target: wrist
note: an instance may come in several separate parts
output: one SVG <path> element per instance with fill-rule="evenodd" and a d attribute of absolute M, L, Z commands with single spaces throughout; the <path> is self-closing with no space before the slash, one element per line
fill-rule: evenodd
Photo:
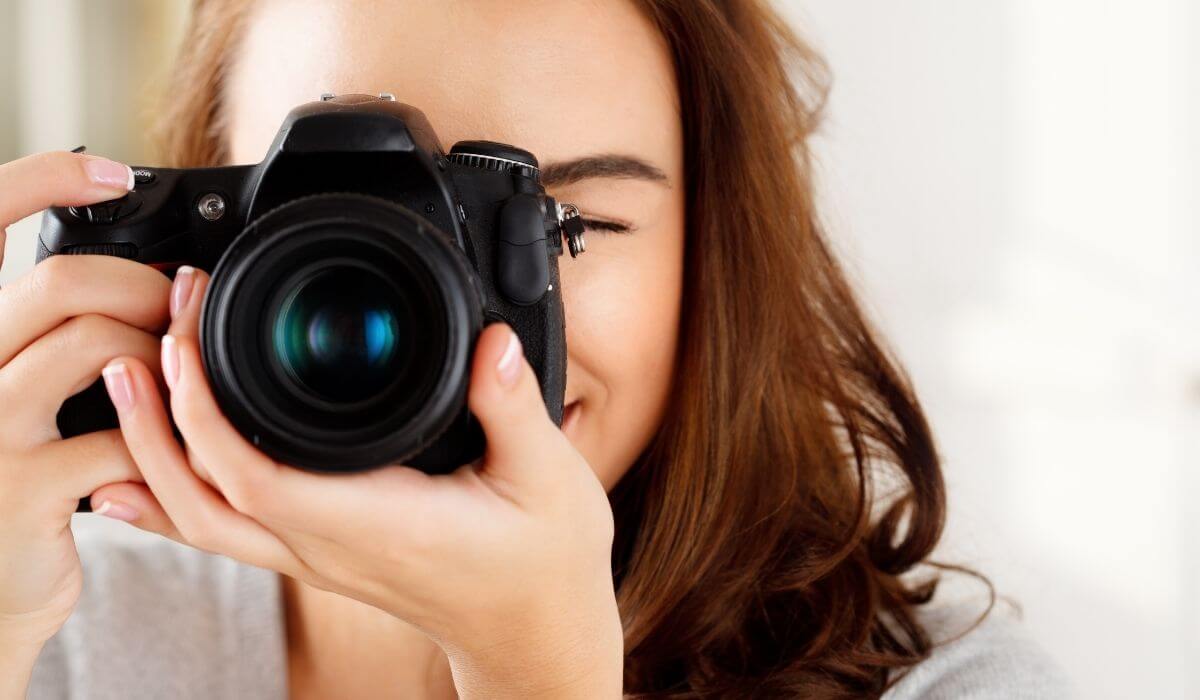
<path fill-rule="evenodd" d="M 43 645 L 26 643 L 8 642 L 0 640 L 0 700 L 25 700 L 32 672 Z"/>
<path fill-rule="evenodd" d="M 581 618 L 573 618 L 571 626 L 553 625 L 530 629 L 526 634 L 470 651 L 459 650 L 447 652 L 459 697 L 465 700 L 473 698 L 518 698 L 567 700 L 577 698 L 591 700 L 606 698 L 618 700 L 622 697 L 624 652 L 623 633 L 614 601 L 610 609 Z"/>

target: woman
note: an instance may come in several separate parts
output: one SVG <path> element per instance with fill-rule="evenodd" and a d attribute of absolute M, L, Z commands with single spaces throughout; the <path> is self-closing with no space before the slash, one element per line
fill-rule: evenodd
<path fill-rule="evenodd" d="M 569 358 L 566 417 L 561 430 L 549 420 L 514 335 L 503 325 L 488 327 L 476 348 L 469 401 L 489 437 L 486 457 L 445 477 L 432 477 L 398 466 L 352 476 L 316 475 L 270 461 L 242 439 L 218 411 L 200 368 L 195 337 L 207 275 L 184 268 L 172 284 L 153 270 L 113 258 L 54 258 L 0 293 L 0 491 L 5 513 L 0 548 L 0 671 L 9 697 L 30 686 L 34 697 L 619 697 L 873 697 L 1058 695 L 1060 681 L 1037 650 L 990 621 L 954 643 L 934 645 L 972 628 L 982 609 L 963 615 L 928 612 L 935 578 L 913 578 L 940 538 L 945 510 L 943 481 L 929 427 L 906 379 L 864 318 L 817 224 L 807 138 L 817 125 L 827 78 L 822 64 L 763 3 L 752 0 L 656 0 L 339 3 L 287 0 L 198 1 L 162 121 L 169 164 L 186 167 L 259 161 L 287 110 L 322 93 L 393 93 L 426 113 L 444 143 L 481 138 L 521 145 L 539 155 L 551 194 L 579 205 L 593 228 L 586 256 L 562 262 Z M 46 153 L 2 166 L 0 223 L 51 205 L 100 201 L 124 193 L 130 172 L 122 165 L 84 156 Z M 75 499 L 86 495 L 99 513 L 227 558 L 164 544 L 76 553 L 68 523 Z M 122 431 L 60 440 L 53 419 L 64 398 L 88 385 L 102 370 Z M 172 438 L 168 408 L 187 445 Z"/>

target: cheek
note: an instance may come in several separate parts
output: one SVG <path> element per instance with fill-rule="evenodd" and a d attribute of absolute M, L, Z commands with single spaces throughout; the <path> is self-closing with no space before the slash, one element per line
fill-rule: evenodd
<path fill-rule="evenodd" d="M 682 281 L 682 227 L 637 232 L 629 236 L 593 234 L 586 254 L 563 264 L 562 284 L 566 314 L 569 359 L 567 387 L 585 400 L 585 421 L 576 444 L 608 489 L 612 487 L 632 464 L 660 426 L 669 391 L 677 342 Z"/>

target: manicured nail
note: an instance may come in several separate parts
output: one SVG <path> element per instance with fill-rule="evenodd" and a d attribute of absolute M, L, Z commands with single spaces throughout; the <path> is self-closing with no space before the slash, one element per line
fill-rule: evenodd
<path fill-rule="evenodd" d="M 173 319 L 178 315 L 179 311 L 186 307 L 190 299 L 191 293 L 194 287 L 195 271 L 193 267 L 184 265 L 177 269 L 171 293 L 170 306 L 170 314 Z"/>
<path fill-rule="evenodd" d="M 102 373 L 109 396 L 114 405 L 120 410 L 124 410 L 133 406 L 134 400 L 131 381 L 126 364 L 121 363 L 105 367 Z"/>
<path fill-rule="evenodd" d="M 134 177 L 132 169 L 128 166 L 117 162 L 102 158 L 94 158 L 87 161 L 84 165 L 85 170 L 90 180 L 95 184 L 103 187 L 130 190 L 134 188 Z"/>
<path fill-rule="evenodd" d="M 161 363 L 164 378 L 169 388 L 173 391 L 178 380 L 179 372 L 179 355 L 176 340 L 173 336 L 168 334 L 162 338 L 161 353 Z"/>
<path fill-rule="evenodd" d="M 93 513 L 126 522 L 131 522 L 137 519 L 139 513 L 132 507 L 122 503 L 105 500 L 101 504 Z"/>
<path fill-rule="evenodd" d="M 507 388 L 514 386 L 520 375 L 520 363 L 522 351 L 521 344 L 515 332 L 509 331 L 508 342 L 502 355 L 497 364 L 497 372 L 501 385 Z"/>

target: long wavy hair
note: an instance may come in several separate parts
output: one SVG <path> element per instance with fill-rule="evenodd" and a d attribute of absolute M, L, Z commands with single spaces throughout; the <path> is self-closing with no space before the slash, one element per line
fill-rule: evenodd
<path fill-rule="evenodd" d="M 613 569 L 625 634 L 625 689 L 643 698 L 776 697 L 842 698 L 880 695 L 907 668 L 928 656 L 933 642 L 915 613 L 935 592 L 936 570 L 922 571 L 942 533 L 946 509 L 943 479 L 933 437 L 910 380 L 864 314 L 821 227 L 816 207 L 809 139 L 819 125 L 829 86 L 827 64 L 762 0 L 633 0 L 656 26 L 674 55 L 685 143 L 686 231 L 683 313 L 673 401 L 651 445 L 610 494 L 616 520 Z M 179 86 L 166 101 L 158 131 L 165 161 L 175 167 L 215 166 L 228 161 L 223 86 L 252 0 L 197 0 L 171 84 Z"/>

